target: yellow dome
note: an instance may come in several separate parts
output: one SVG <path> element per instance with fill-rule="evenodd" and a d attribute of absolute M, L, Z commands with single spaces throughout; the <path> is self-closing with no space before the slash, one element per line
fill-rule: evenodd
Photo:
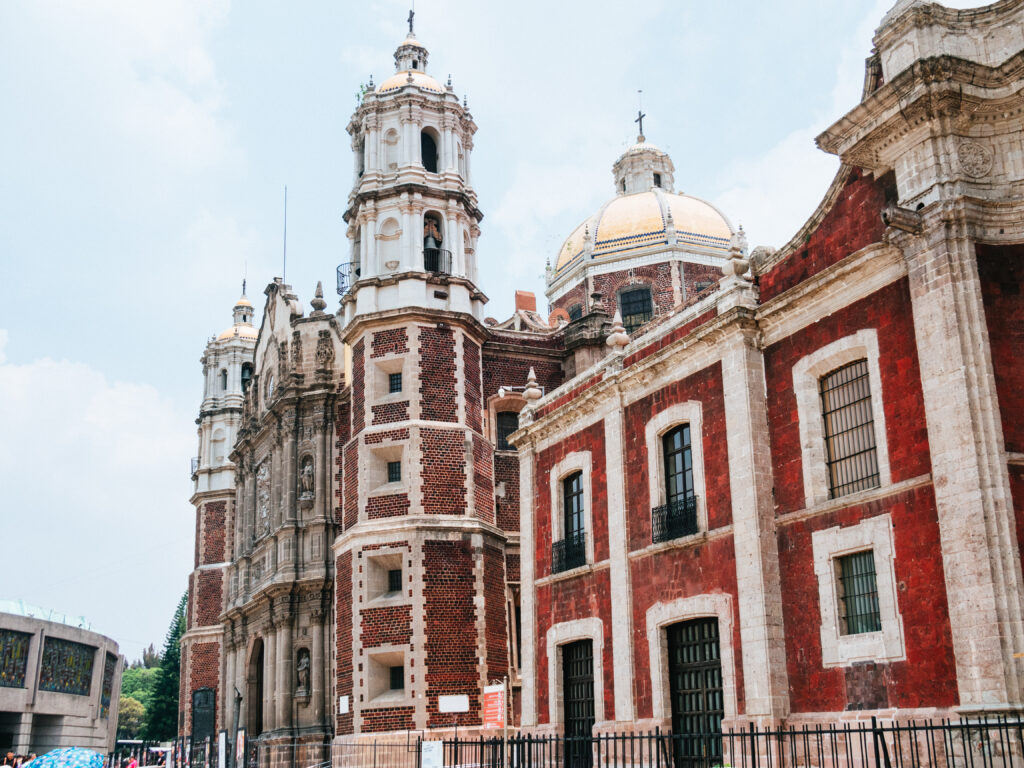
<path fill-rule="evenodd" d="M 668 242 L 667 225 L 667 212 L 671 211 L 672 222 L 676 233 L 676 242 L 683 246 L 694 246 L 724 255 L 728 252 L 729 244 L 733 229 L 725 216 L 709 203 L 691 196 L 654 190 L 632 194 L 620 195 L 605 204 L 597 213 L 578 226 L 564 243 L 559 253 L 555 272 L 559 272 L 583 256 L 587 229 L 592 241 L 592 252 L 594 259 L 627 255 L 631 252 Z M 651 145 L 640 145 L 649 150 Z"/>
<path fill-rule="evenodd" d="M 257 339 L 258 331 L 253 326 L 244 324 L 239 324 L 227 329 L 217 336 L 218 340 L 225 340 L 237 337 L 242 338 Z"/>
<path fill-rule="evenodd" d="M 443 93 L 444 89 L 434 78 L 422 72 L 411 70 L 406 70 L 397 73 L 384 81 L 377 87 L 376 93 L 381 94 L 397 90 L 407 85 L 414 85 L 422 89 L 439 93 Z M 411 75 L 412 79 L 411 84 L 407 79 Z"/>

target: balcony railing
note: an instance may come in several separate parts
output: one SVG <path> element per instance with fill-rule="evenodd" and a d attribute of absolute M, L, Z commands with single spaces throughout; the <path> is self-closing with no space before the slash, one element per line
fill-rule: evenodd
<path fill-rule="evenodd" d="M 552 548 L 552 573 L 558 573 L 582 566 L 586 563 L 586 539 L 585 532 L 581 531 L 567 537 L 560 541 L 554 542 Z"/>
<path fill-rule="evenodd" d="M 697 520 L 697 497 L 692 495 L 657 507 L 652 509 L 652 539 L 654 543 L 658 543 L 668 541 L 697 533 L 698 529 Z"/>
<path fill-rule="evenodd" d="M 358 280 L 361 272 L 359 262 L 350 262 L 339 265 L 337 269 L 337 294 L 344 296 L 351 288 L 353 283 Z"/>
<path fill-rule="evenodd" d="M 441 274 L 451 274 L 452 258 L 451 252 L 445 249 L 431 248 L 425 248 L 423 251 L 424 267 L 425 271 Z"/>

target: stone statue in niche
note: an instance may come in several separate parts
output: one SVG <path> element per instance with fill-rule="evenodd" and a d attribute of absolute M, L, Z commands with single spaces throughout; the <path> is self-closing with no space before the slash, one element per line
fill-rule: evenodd
<path fill-rule="evenodd" d="M 313 497 L 314 489 L 314 471 L 313 460 L 311 456 L 307 456 L 303 458 L 300 471 L 300 498 L 308 499 Z"/>
<path fill-rule="evenodd" d="M 302 696 L 309 695 L 310 691 L 310 655 L 307 649 L 303 648 L 298 651 L 297 658 L 296 675 L 297 679 L 296 692 L 296 696 Z"/>
<path fill-rule="evenodd" d="M 257 530 L 256 535 L 261 535 L 270 531 L 270 507 L 271 485 L 269 461 L 264 461 L 259 466 L 256 473 L 257 519 Z"/>

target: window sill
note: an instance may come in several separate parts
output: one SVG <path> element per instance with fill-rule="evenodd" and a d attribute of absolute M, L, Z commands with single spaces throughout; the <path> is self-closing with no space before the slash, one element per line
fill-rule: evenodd
<path fill-rule="evenodd" d="M 372 497 L 389 495 L 404 494 L 409 493 L 409 488 L 404 482 L 394 482 L 392 483 L 386 483 L 375 488 L 368 492 L 367 497 Z"/>
<path fill-rule="evenodd" d="M 862 491 L 837 498 L 824 500 L 813 504 L 805 508 L 779 515 L 777 519 L 778 524 L 784 524 L 823 513 L 837 511 L 850 507 L 864 504 L 908 491 L 932 483 L 932 477 L 930 473 L 896 483 L 884 484 L 878 487 Z"/>
<path fill-rule="evenodd" d="M 376 607 L 382 607 L 407 603 L 411 599 L 406 592 L 399 591 L 394 592 L 389 592 L 380 594 L 374 597 L 369 598 L 368 603 Z"/>
<path fill-rule="evenodd" d="M 536 585 L 541 586 L 571 579 L 597 572 L 609 568 L 610 564 L 609 560 L 604 560 L 594 564 L 589 563 L 572 569 L 547 576 L 536 580 Z"/>
<path fill-rule="evenodd" d="M 408 704 L 413 702 L 412 697 L 408 696 L 405 690 L 389 690 L 371 699 L 367 703 L 367 707 L 388 707 Z"/>
<path fill-rule="evenodd" d="M 631 551 L 628 555 L 629 559 L 638 559 L 669 550 L 682 549 L 698 546 L 710 541 L 732 535 L 734 527 L 730 524 L 710 531 L 698 531 L 697 533 L 663 542 L 649 544 L 644 548 Z"/>

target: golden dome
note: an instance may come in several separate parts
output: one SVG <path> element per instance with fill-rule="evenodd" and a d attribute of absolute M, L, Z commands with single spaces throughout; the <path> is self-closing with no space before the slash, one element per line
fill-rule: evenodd
<path fill-rule="evenodd" d="M 253 306 L 244 293 L 236 303 L 234 307 L 247 307 L 251 308 Z"/>
<path fill-rule="evenodd" d="M 440 93 L 444 93 L 444 88 L 432 77 L 422 72 L 413 70 L 405 70 L 397 73 L 382 82 L 376 89 L 376 93 L 381 94 L 398 90 L 407 85 L 414 85 L 424 90 Z M 411 84 L 408 79 L 411 74 L 412 80 Z"/>
<path fill-rule="evenodd" d="M 225 340 L 237 337 L 242 338 L 257 339 L 258 331 L 253 326 L 246 324 L 237 324 L 219 334 L 218 340 Z"/>
<path fill-rule="evenodd" d="M 558 254 L 555 272 L 560 272 L 583 256 L 587 231 L 592 241 L 592 252 L 594 259 L 623 256 L 642 249 L 668 243 L 667 222 L 670 210 L 677 243 L 682 246 L 698 247 L 723 256 L 727 253 L 733 229 L 727 218 L 711 204 L 694 197 L 657 190 L 619 195 L 604 205 L 596 214 L 580 224 L 566 240 Z M 648 151 L 653 147 L 648 144 L 640 144 L 626 151 L 638 148 Z"/>

